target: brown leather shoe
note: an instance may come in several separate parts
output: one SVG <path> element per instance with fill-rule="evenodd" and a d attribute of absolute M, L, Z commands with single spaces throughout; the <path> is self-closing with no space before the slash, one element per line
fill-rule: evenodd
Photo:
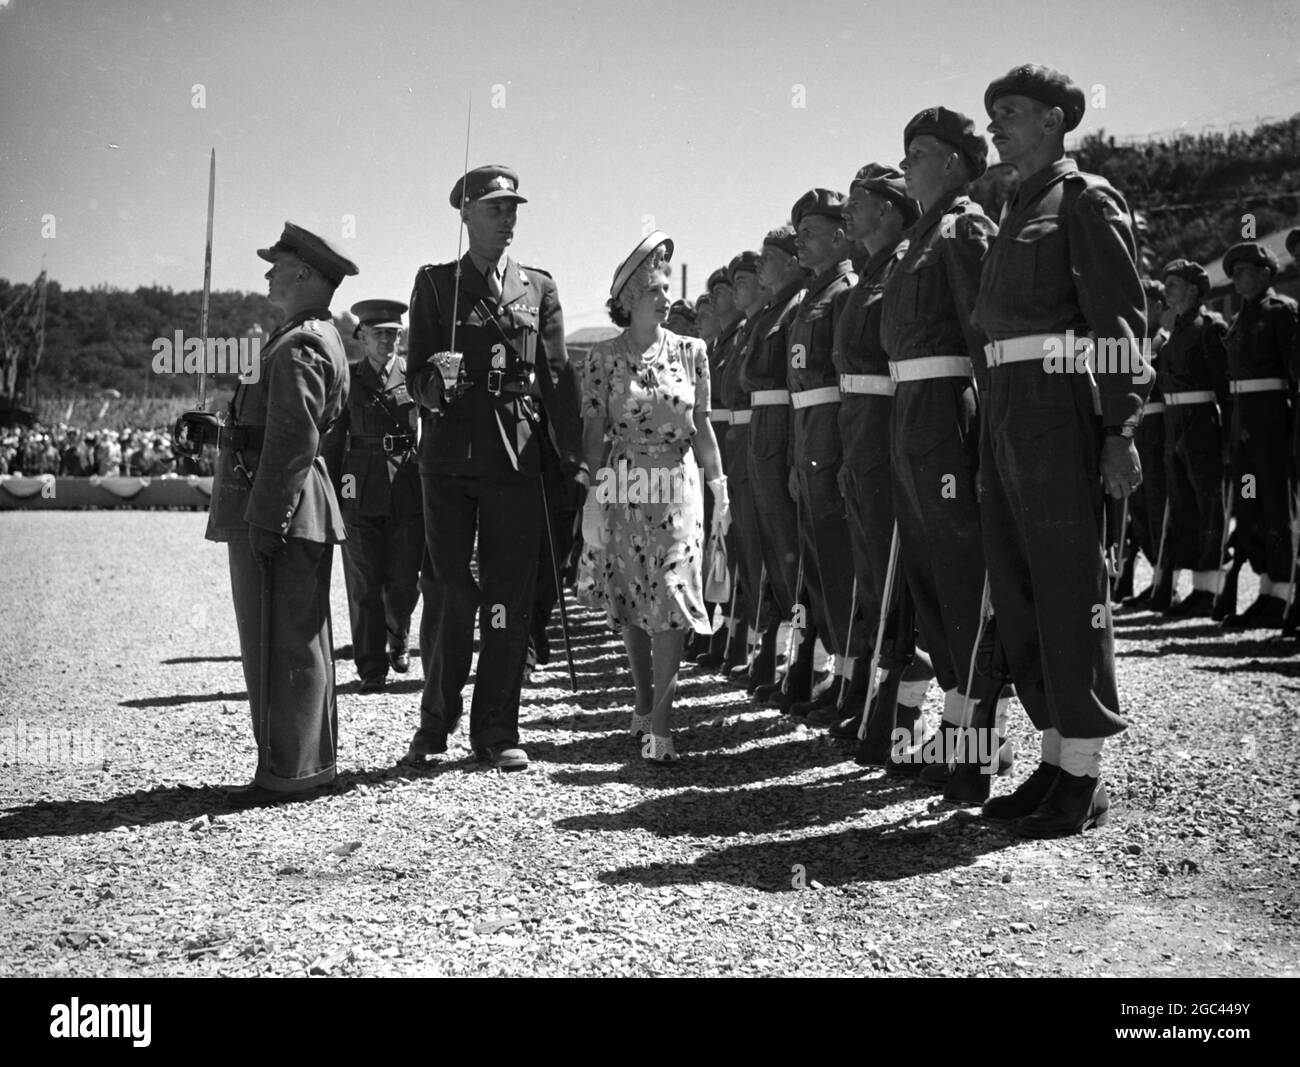
<path fill-rule="evenodd" d="M 1100 779 L 1071 773 L 1061 770 L 1039 807 L 1031 814 L 1020 819 L 1015 825 L 1016 831 L 1020 836 L 1036 838 L 1056 837 L 1076 834 L 1090 828 L 1103 826 L 1109 819 L 1109 799 Z"/>

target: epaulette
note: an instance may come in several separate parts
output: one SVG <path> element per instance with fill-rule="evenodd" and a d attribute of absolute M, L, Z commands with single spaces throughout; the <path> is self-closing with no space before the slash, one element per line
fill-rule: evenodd
<path fill-rule="evenodd" d="M 541 268 L 520 264 L 521 269 L 528 271 L 537 273 L 553 280 L 553 276 L 547 271 Z"/>

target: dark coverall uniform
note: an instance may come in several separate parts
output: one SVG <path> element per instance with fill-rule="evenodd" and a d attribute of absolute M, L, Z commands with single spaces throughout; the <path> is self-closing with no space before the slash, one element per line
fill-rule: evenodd
<path fill-rule="evenodd" d="M 844 501 L 836 481 L 843 455 L 837 416 L 840 404 L 838 379 L 832 357 L 835 336 L 837 298 L 857 282 L 848 259 L 832 265 L 810 280 L 789 327 L 787 374 L 792 403 L 791 465 L 797 479 L 799 540 L 804 564 L 805 589 L 814 626 L 828 651 L 839 656 L 860 656 L 867 645 L 860 620 L 853 625 L 853 648 L 849 647 L 853 563 Z"/>
<path fill-rule="evenodd" d="M 728 447 L 729 442 L 730 410 L 722 400 L 722 385 L 725 367 L 738 355 L 745 320 L 742 313 L 715 338 L 708 350 L 710 377 L 711 404 L 710 419 L 713 425 L 724 472 L 729 475 L 731 470 Z M 737 543 L 739 510 L 733 507 L 733 523 L 724 537 L 729 567 L 735 568 L 740 558 L 740 550 Z M 737 582 L 734 601 L 737 619 L 743 618 L 747 611 L 744 591 Z M 705 519 L 705 530 L 709 531 L 712 519 L 712 494 L 706 492 Z M 713 647 L 720 655 L 726 636 L 726 626 L 715 633 Z M 721 604 L 724 612 L 730 613 L 732 603 Z M 731 494 L 731 480 L 728 476 L 728 490 Z M 744 633 L 740 631 L 740 641 L 744 641 Z"/>
<path fill-rule="evenodd" d="M 985 565 L 975 487 L 978 441 L 976 393 L 972 375 L 982 373 L 981 339 L 969 321 L 980 282 L 981 267 L 997 227 L 970 198 L 954 190 L 927 209 L 909 232 L 907 250 L 886 283 L 880 336 L 897 386 L 892 408 L 891 451 L 894 508 L 900 534 L 900 560 L 916 609 L 917 627 L 941 686 L 950 697 L 953 691 L 978 699 L 986 676 L 976 673 L 975 693 L 966 693 L 972 654 L 979 624 Z M 960 711 L 949 699 L 944 708 L 950 717 Z"/>
<path fill-rule="evenodd" d="M 1165 400 L 1165 447 L 1164 464 L 1171 515 L 1168 551 L 1172 567 L 1202 573 L 1219 571 L 1224 522 L 1223 487 L 1223 430 L 1219 407 L 1227 402 L 1225 334 L 1228 326 L 1222 317 L 1199 306 L 1175 321 L 1168 339 L 1159 352 L 1156 383 Z"/>
<path fill-rule="evenodd" d="M 1167 420 L 1168 410 L 1156 375 L 1142 412 L 1141 420 L 1134 434 L 1134 441 L 1142 471 L 1142 484 L 1130 495 L 1129 512 L 1134 542 L 1154 567 L 1159 558 L 1168 490 L 1165 457 L 1167 449 Z M 1158 368 L 1163 357 L 1163 345 L 1154 352 L 1154 363 Z"/>
<path fill-rule="evenodd" d="M 361 679 L 385 678 L 389 665 L 388 652 L 407 649 L 411 616 L 419 597 L 419 573 L 425 548 L 422 496 L 418 466 L 414 460 L 416 406 L 405 389 L 405 360 L 392 355 L 381 378 L 367 358 L 352 365 L 349 403 L 333 432 L 346 436 L 345 452 L 335 480 L 348 531 L 343 556 L 350 612 L 354 659 Z"/>
<path fill-rule="evenodd" d="M 282 792 L 296 792 L 331 782 L 336 776 L 337 727 L 329 589 L 334 545 L 345 541 L 344 523 L 324 456 L 329 429 L 347 405 L 349 378 L 345 350 L 326 307 L 300 311 L 272 333 L 261 349 L 258 381 L 236 386 L 227 423 L 222 429 L 206 534 L 208 540 L 228 543 L 233 600 L 259 758 L 254 785 Z M 273 557 L 264 575 L 249 547 L 250 524 L 287 537 L 286 546 Z M 266 678 L 262 670 L 263 654 L 269 667 Z"/>
<path fill-rule="evenodd" d="M 430 565 L 440 596 L 424 610 L 435 612 L 421 711 L 422 731 L 453 733 L 462 712 L 462 691 L 470 673 L 477 613 L 480 645 L 470 716 L 470 744 L 476 753 L 518 745 L 518 716 L 543 526 L 538 406 L 544 408 L 557 453 L 570 473 L 582 469 L 578 386 L 564 350 L 563 317 L 554 282 L 546 272 L 506 259 L 500 296 L 496 298 L 468 252 L 462 260 L 455 349 L 463 354 L 463 379 L 472 383 L 462 396 L 448 398 L 433 354 L 451 349 L 455 263 L 420 268 L 410 303 L 408 341 L 408 389 L 425 409 L 419 460 L 424 494 L 425 526 Z M 469 569 L 477 530 L 479 583 Z M 544 369 L 562 367 L 557 381 Z"/>
<path fill-rule="evenodd" d="M 776 605 L 783 618 L 789 618 L 795 604 L 798 558 L 798 531 L 795 505 L 789 494 L 790 410 L 786 376 L 789 324 L 803 296 L 802 281 L 796 281 L 774 296 L 755 317 L 754 332 L 739 369 L 739 386 L 749 393 L 752 414 L 749 429 L 748 475 L 759 550 Z"/>
<path fill-rule="evenodd" d="M 1237 543 L 1254 571 L 1278 584 L 1289 582 L 1291 560 L 1289 518 L 1288 472 L 1291 437 L 1289 397 L 1297 333 L 1297 302 L 1278 294 L 1270 287 L 1258 299 L 1243 302 L 1228 330 L 1226 340 L 1231 412 L 1229 416 L 1230 467 L 1236 495 Z M 1248 496 L 1246 475 L 1254 475 Z"/>
<path fill-rule="evenodd" d="M 1103 427 L 1136 426 L 1152 378 L 1146 363 L 1134 364 L 1144 333 L 1145 299 L 1136 268 L 1131 218 L 1123 198 L 1101 178 L 1079 172 L 1073 160 L 1063 158 L 1026 180 L 1009 206 L 985 266 L 975 318 L 991 340 L 981 453 L 981 514 L 993 605 L 1016 692 L 1038 730 L 1056 729 L 1062 738 L 1099 739 L 1125 730 L 1116 688 L 1113 633 L 1102 545 L 1103 500 L 1100 467 Z M 1049 373 L 1044 359 L 1066 332 L 1106 342 L 1113 355 L 1096 354 L 1091 375 L 1068 349 L 1059 373 Z M 1127 358 L 1114 359 L 1116 340 Z"/>
<path fill-rule="evenodd" d="M 759 318 L 743 320 L 720 371 L 722 380 L 717 390 L 721 403 L 730 413 L 730 424 L 725 436 L 724 465 L 733 517 L 731 531 L 739 584 L 736 612 L 739 623 L 758 628 L 762 572 L 762 557 L 750 480 L 750 425 L 752 417 L 749 392 L 741 383 L 742 365 L 755 341 Z M 746 635 L 743 629 L 733 636 L 733 651 L 737 640 L 744 642 Z"/>

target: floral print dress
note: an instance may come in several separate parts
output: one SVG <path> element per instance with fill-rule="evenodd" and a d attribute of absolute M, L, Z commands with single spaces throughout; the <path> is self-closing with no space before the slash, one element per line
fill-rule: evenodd
<path fill-rule="evenodd" d="M 707 634 L 710 628 L 702 593 L 703 501 L 700 475 L 692 451 L 695 411 L 710 411 L 709 369 L 704 342 L 665 331 L 659 346 L 643 354 L 633 351 L 628 330 L 618 337 L 593 346 L 582 368 L 583 417 L 604 420 L 610 449 L 605 468 L 593 473 L 590 492 L 597 495 L 607 536 L 604 544 L 584 546 L 578 570 L 577 598 L 592 608 L 604 608 L 612 627 L 636 626 L 651 633 L 684 628 Z"/>

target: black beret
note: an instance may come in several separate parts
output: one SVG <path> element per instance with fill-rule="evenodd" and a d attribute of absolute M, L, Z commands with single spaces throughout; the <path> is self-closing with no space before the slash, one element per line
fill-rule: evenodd
<path fill-rule="evenodd" d="M 1235 265 L 1239 262 L 1267 268 L 1275 275 L 1281 267 L 1274 253 L 1257 242 L 1241 242 L 1231 247 L 1223 258 L 1223 270 L 1230 279 Z"/>
<path fill-rule="evenodd" d="M 859 188 L 879 195 L 895 203 L 903 214 L 905 222 L 912 223 L 919 217 L 920 212 L 918 204 L 907 196 L 905 179 L 901 172 L 894 168 L 875 163 L 869 163 L 859 169 L 850 188 L 850 192 Z"/>
<path fill-rule="evenodd" d="M 1288 253 L 1295 257 L 1297 246 L 1300 246 L 1300 228 L 1293 228 L 1289 233 L 1285 242 L 1285 247 Z"/>
<path fill-rule="evenodd" d="M 791 210 L 791 217 L 794 227 L 798 227 L 804 216 L 822 216 L 842 224 L 843 218 L 843 208 L 848 198 L 842 193 L 822 188 L 813 188 L 798 199 Z"/>
<path fill-rule="evenodd" d="M 727 267 L 722 267 L 717 269 L 710 274 L 705 288 L 711 293 L 714 287 L 718 285 L 723 285 L 730 286 L 731 282 Z"/>
<path fill-rule="evenodd" d="M 791 225 L 783 225 L 768 232 L 763 241 L 764 246 L 771 246 L 779 249 L 790 255 L 797 255 L 797 251 L 795 239 L 795 231 Z"/>
<path fill-rule="evenodd" d="M 1087 107 L 1084 91 L 1074 84 L 1067 75 L 1046 66 L 1035 64 L 1024 64 L 1013 69 L 989 85 L 984 96 L 984 107 L 991 117 L 994 102 L 1000 97 L 1008 95 L 1021 95 L 1040 102 L 1050 107 L 1060 107 L 1065 117 L 1064 131 L 1071 131 L 1079 125 Z"/>
<path fill-rule="evenodd" d="M 1171 275 L 1179 277 L 1196 286 L 1202 294 L 1208 293 L 1211 286 L 1209 274 L 1201 265 L 1184 258 L 1180 258 L 1171 261 L 1165 265 L 1161 273 L 1161 278 L 1166 278 Z"/>
<path fill-rule="evenodd" d="M 515 171 L 503 165 L 487 165 L 470 170 L 457 181 L 450 194 L 451 205 L 459 210 L 462 205 L 462 192 L 466 191 L 466 199 L 471 202 L 482 200 L 509 198 L 520 203 L 527 203 L 526 199 L 518 194 L 519 179 Z"/>
<path fill-rule="evenodd" d="M 973 121 L 961 113 L 941 107 L 931 107 L 917 114 L 907 125 L 904 132 L 904 155 L 915 136 L 928 134 L 952 146 L 967 163 L 972 181 L 982 176 L 987 168 L 987 141 L 976 132 Z"/>
<path fill-rule="evenodd" d="M 324 238 L 286 220 L 281 236 L 275 244 L 268 248 L 257 250 L 257 255 L 266 261 L 274 263 L 280 254 L 291 253 L 317 270 L 337 287 L 344 277 L 359 274 L 358 268 L 339 248 Z"/>
<path fill-rule="evenodd" d="M 744 251 L 733 257 L 728 266 L 728 275 L 734 284 L 736 274 L 741 271 L 746 271 L 757 275 L 761 254 L 756 251 Z"/>
<path fill-rule="evenodd" d="M 672 304 L 669 311 L 669 317 L 676 315 L 682 316 L 691 322 L 697 321 L 697 314 L 695 309 L 692 305 L 689 300 L 679 299 Z"/>

